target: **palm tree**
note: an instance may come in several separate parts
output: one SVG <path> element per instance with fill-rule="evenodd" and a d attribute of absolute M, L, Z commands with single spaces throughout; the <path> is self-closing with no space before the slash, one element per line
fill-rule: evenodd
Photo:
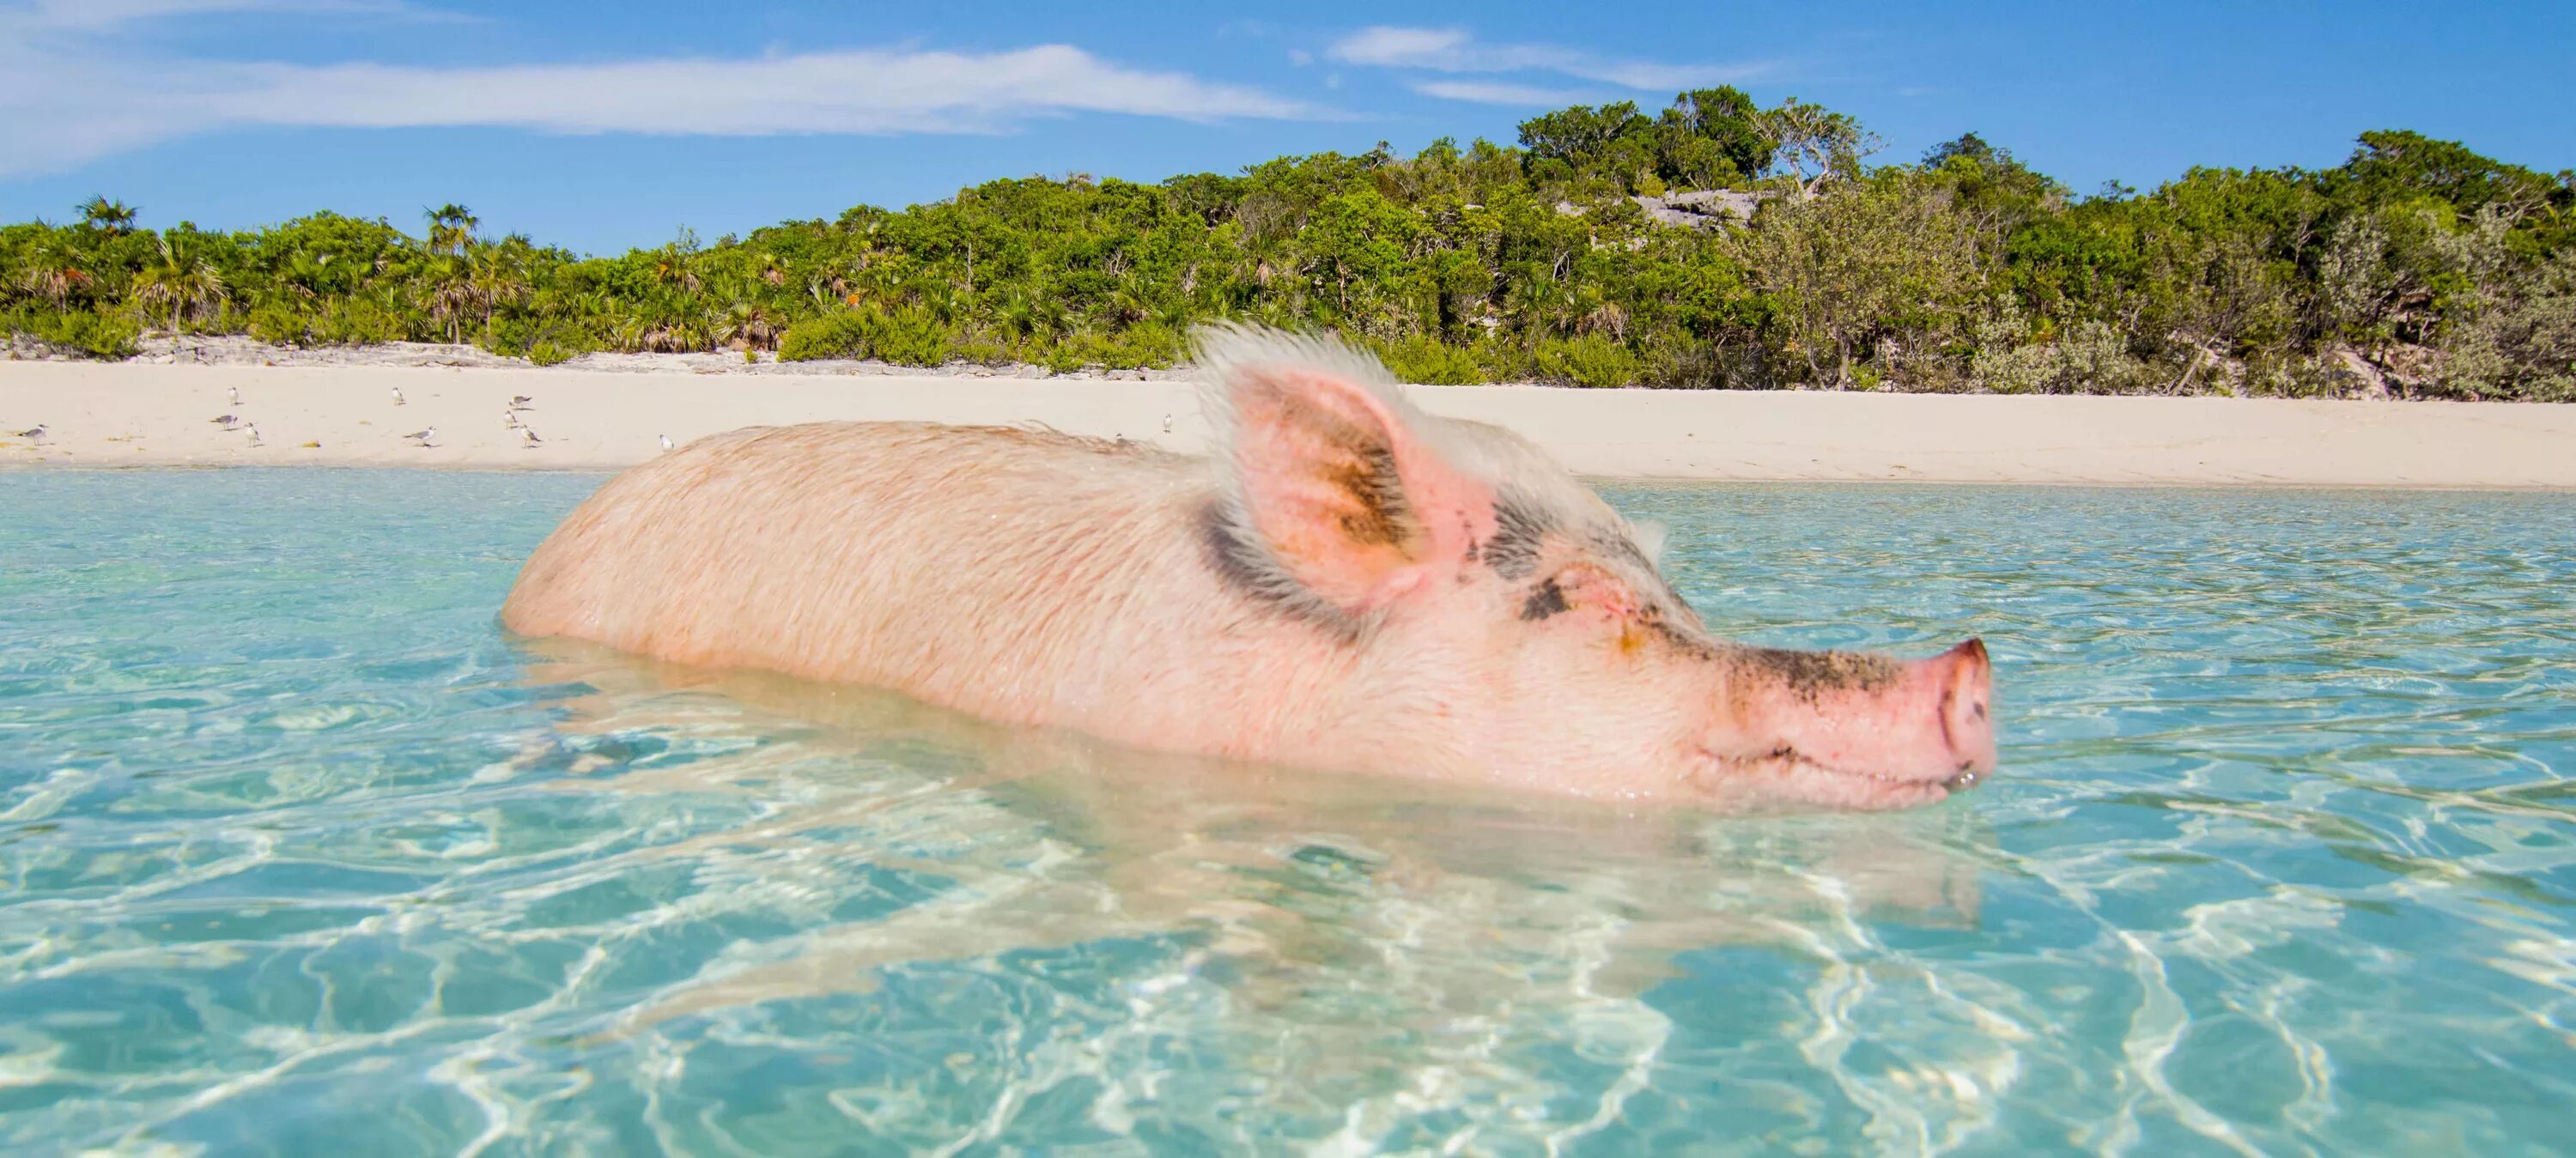
<path fill-rule="evenodd" d="M 205 260 L 185 261 L 178 257 L 166 236 L 159 239 L 160 264 L 141 273 L 133 298 L 146 309 L 160 312 L 165 321 L 175 329 L 180 322 L 200 317 L 227 299 L 227 291 L 219 272 Z"/>
<path fill-rule="evenodd" d="M 111 233 L 121 233 L 135 224 L 139 210 L 120 201 L 113 201 L 101 195 L 94 195 L 90 200 L 76 207 L 86 224 Z"/>
<path fill-rule="evenodd" d="M 481 313 L 488 321 L 488 312 L 473 281 L 466 277 L 450 277 L 436 284 L 426 296 L 425 304 L 432 319 L 444 326 L 449 343 L 460 341 L 463 321 L 470 314 Z"/>
<path fill-rule="evenodd" d="M 56 309 L 65 308 L 74 293 L 86 291 L 93 281 L 84 271 L 66 266 L 59 267 L 49 264 L 24 271 L 14 287 L 25 296 L 43 299 Z"/>
<path fill-rule="evenodd" d="M 630 315 L 616 320 L 609 328 L 605 336 L 609 345 L 616 350 L 629 353 L 643 352 L 651 334 L 651 327 L 640 317 Z"/>
<path fill-rule="evenodd" d="M 519 304 L 529 293 L 528 281 L 514 268 L 515 263 L 495 258 L 487 252 L 485 259 L 470 261 L 470 272 L 466 279 L 473 292 L 473 299 L 481 314 L 482 320 L 488 325 L 496 308 L 506 304 Z"/>
<path fill-rule="evenodd" d="M 729 308 L 716 324 L 714 335 L 717 344 L 731 345 L 738 349 L 770 350 L 775 348 L 781 329 L 774 317 L 762 306 L 738 303 Z"/>
<path fill-rule="evenodd" d="M 433 210 L 423 210 L 429 222 L 428 251 L 435 255 L 462 256 L 471 243 L 480 220 L 465 207 L 452 202 Z"/>

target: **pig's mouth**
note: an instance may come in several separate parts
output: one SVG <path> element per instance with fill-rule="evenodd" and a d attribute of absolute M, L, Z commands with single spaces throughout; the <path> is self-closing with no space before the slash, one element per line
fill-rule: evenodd
<path fill-rule="evenodd" d="M 1703 750 L 1705 784 L 1714 794 L 1751 803 L 1792 804 L 1856 810 L 1898 810 L 1940 802 L 1952 792 L 1975 786 L 1982 776 L 1970 762 L 1946 773 L 1902 774 L 1825 764 L 1786 744 L 1758 754 L 1727 753 Z"/>

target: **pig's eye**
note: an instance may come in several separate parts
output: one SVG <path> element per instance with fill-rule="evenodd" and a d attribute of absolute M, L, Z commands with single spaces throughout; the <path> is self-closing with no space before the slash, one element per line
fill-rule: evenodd
<path fill-rule="evenodd" d="M 1574 563 L 1541 581 L 1529 590 L 1521 605 L 1519 616 L 1524 621 L 1539 622 L 1566 613 L 1579 610 L 1602 613 L 1615 620 L 1624 620 L 1634 616 L 1639 605 L 1627 584 L 1600 567 L 1587 563 Z"/>
<path fill-rule="evenodd" d="M 1570 610 L 1572 606 L 1567 597 L 1567 592 L 1559 577 L 1552 576 L 1538 583 L 1522 604 L 1519 617 L 1525 621 L 1543 621 Z"/>

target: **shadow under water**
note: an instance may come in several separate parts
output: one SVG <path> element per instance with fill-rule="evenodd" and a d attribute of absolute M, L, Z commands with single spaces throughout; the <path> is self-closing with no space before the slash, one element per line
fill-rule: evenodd
<path fill-rule="evenodd" d="M 1767 645 L 1924 651 L 1971 632 L 1995 648 L 2003 773 L 1975 793 L 1917 813 L 1724 818 L 1166 757 L 961 718 L 878 692 L 676 667 L 504 636 L 492 615 L 531 549 L 598 478 L 303 470 L 0 476 L 0 1146 L 0 1151 L 235 1154 L 952 1153 L 2560 1153 L 2576 1062 L 2576 504 L 2566 496 L 1805 486 L 1617 487 L 1622 511 L 1673 525 L 1666 570 L 1721 634 Z"/>
<path fill-rule="evenodd" d="M 1063 732 L 996 726 L 885 691 L 647 661 L 588 644 L 523 640 L 537 685 L 566 690 L 558 729 L 529 739 L 519 763 L 566 768 L 565 789 L 740 798 L 749 820 L 701 835 L 637 849 L 603 871 L 735 879 L 736 889 L 835 892 L 810 877 L 866 875 L 879 904 L 836 904 L 830 920 L 761 942 L 643 996 L 584 1043 L 593 1049 L 695 1024 L 687 1033 L 807 1015 L 820 1003 L 876 1001 L 891 974 L 943 965 L 980 970 L 1148 953 L 1158 964 L 1120 985 L 1122 1036 L 1152 1037 L 1158 1017 L 1223 1017 L 1247 1054 L 1209 1072 L 1259 1074 L 1282 1049 L 1299 1057 L 1297 1082 L 1393 1096 L 1426 1080 L 1422 1066 L 1451 1052 L 1502 1046 L 1517 1019 L 1574 1019 L 1605 1037 L 1588 1046 L 1635 1065 L 1653 1057 L 1660 1019 L 1638 997 L 1677 972 L 1676 955 L 1735 945 L 1826 957 L 1879 922 L 1959 929 L 1977 921 L 1973 820 L 1957 812 L 1738 819 L 1142 752 Z M 713 731 L 774 738 L 724 755 L 589 778 L 582 765 L 660 737 Z M 1512 1068 L 1497 1054 L 1473 1067 L 1489 1080 Z M 1564 1033 L 1562 1024 L 1522 1027 L 1535 1041 Z"/>

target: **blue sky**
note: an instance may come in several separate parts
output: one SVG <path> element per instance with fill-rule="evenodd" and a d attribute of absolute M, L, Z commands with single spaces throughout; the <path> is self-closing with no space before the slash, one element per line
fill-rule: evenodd
<path fill-rule="evenodd" d="M 93 192 L 139 204 L 146 223 L 246 228 L 324 207 L 417 229 L 423 206 L 462 201 L 495 230 L 594 252 L 661 243 L 686 224 L 708 239 L 788 218 L 832 217 L 851 204 L 911 205 L 991 177 L 1076 171 L 1146 180 L 1320 150 L 1363 151 L 1380 139 L 1408 152 L 1441 135 L 1511 141 L 1518 120 L 1563 103 L 1632 99 L 1652 110 L 1686 84 L 1736 83 L 1767 104 L 1792 95 L 1855 114 L 1888 141 L 1887 161 L 1972 129 L 2084 192 L 2110 179 L 2147 187 L 2192 165 L 2333 165 L 2366 128 L 2408 127 L 2548 172 L 2576 165 L 2576 3 L 1905 4 L 1787 3 L 1429 5 L 1129 3 L 501 3 L 482 0 L 0 0 L 0 220 L 59 219 Z"/>

